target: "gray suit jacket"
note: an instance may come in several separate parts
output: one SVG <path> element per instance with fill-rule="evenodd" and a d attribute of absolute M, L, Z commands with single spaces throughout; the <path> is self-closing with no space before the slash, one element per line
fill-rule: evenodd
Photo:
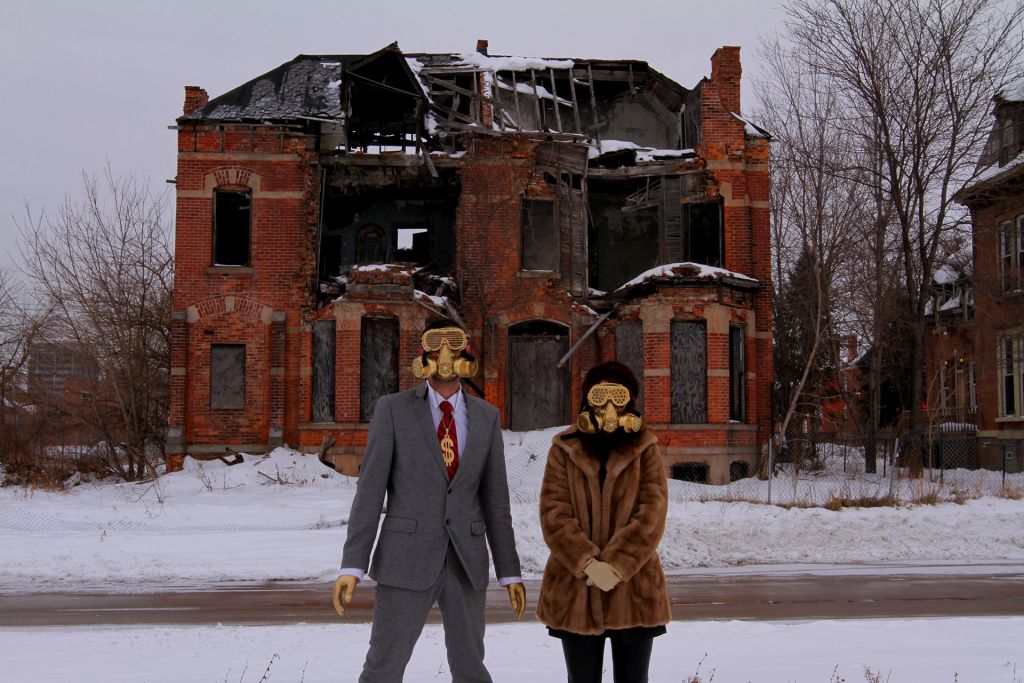
<path fill-rule="evenodd" d="M 490 545 L 497 577 L 520 576 L 521 570 L 512 527 L 503 446 L 497 408 L 464 392 L 467 401 L 469 441 L 464 446 L 456 475 L 449 483 L 429 407 L 426 385 L 411 390 L 388 395 L 378 400 L 371 423 L 357 490 L 350 513 L 342 566 L 367 570 L 378 583 L 413 590 L 424 590 L 432 586 L 442 570 L 449 543 L 453 545 L 474 589 L 484 589 L 488 581 L 488 559 L 485 537 Z M 378 534 L 378 524 L 386 492 L 387 512 Z"/>

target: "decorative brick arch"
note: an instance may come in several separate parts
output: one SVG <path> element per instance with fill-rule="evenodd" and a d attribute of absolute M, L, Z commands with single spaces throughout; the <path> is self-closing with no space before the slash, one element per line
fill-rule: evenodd
<path fill-rule="evenodd" d="M 216 296 L 201 300 L 188 307 L 188 322 L 193 323 L 212 317 L 231 313 L 240 315 L 245 322 L 262 322 L 267 325 L 271 322 L 273 310 L 271 307 L 252 299 L 233 295 Z"/>
<path fill-rule="evenodd" d="M 216 188 L 228 186 L 241 187 L 247 187 L 255 194 L 260 191 L 262 179 L 260 175 L 250 169 L 234 166 L 225 166 L 211 169 L 204 174 L 203 181 L 204 190 L 211 192 Z"/>

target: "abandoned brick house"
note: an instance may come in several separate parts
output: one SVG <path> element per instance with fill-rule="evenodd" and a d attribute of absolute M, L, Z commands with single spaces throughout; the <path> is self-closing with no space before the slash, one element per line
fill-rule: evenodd
<path fill-rule="evenodd" d="M 939 331 L 944 340 L 958 341 L 958 351 L 932 354 L 945 372 L 939 372 L 950 408 L 966 404 L 971 411 L 971 422 L 976 428 L 978 465 L 989 468 L 1024 472 L 1024 77 L 995 96 L 994 123 L 978 166 L 978 177 L 954 196 L 971 211 L 973 278 L 954 281 L 950 302 L 955 296 L 961 317 L 956 326 L 943 325 Z M 934 346 L 941 349 L 943 345 L 937 341 Z"/>
<path fill-rule="evenodd" d="M 688 90 L 641 61 L 492 57 L 481 40 L 475 52 L 464 54 L 404 54 L 395 43 L 371 55 L 300 56 L 212 100 L 198 87 L 186 86 L 184 113 L 178 120 L 176 255 L 168 464 L 177 467 L 185 454 L 203 457 L 230 450 L 261 452 L 282 442 L 314 451 L 327 436 L 336 440 L 327 455 L 341 471 L 356 473 L 376 398 L 417 383 L 409 369 L 425 321 L 452 314 L 465 324 L 482 368 L 475 380 L 510 430 L 529 430 L 574 422 L 582 374 L 598 361 L 616 358 L 630 366 L 641 381 L 644 419 L 659 434 L 670 470 L 676 477 L 720 483 L 752 474 L 760 449 L 768 440 L 772 371 L 767 134 L 740 117 L 740 48 L 723 46 L 711 58 L 711 76 Z"/>

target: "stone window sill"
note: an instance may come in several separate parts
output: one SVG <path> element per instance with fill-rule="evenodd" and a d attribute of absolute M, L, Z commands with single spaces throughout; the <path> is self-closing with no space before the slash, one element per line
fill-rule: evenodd
<path fill-rule="evenodd" d="M 207 268 L 207 273 L 210 274 L 233 275 L 252 276 L 254 273 L 254 269 L 250 266 L 212 266 Z"/>

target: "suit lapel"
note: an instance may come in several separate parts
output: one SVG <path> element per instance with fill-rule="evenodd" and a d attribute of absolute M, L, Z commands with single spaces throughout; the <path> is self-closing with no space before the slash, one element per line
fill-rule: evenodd
<path fill-rule="evenodd" d="M 467 400 L 468 416 L 468 439 L 463 450 L 463 456 L 460 460 L 460 465 L 455 476 L 458 477 L 464 466 L 469 465 L 473 467 L 479 466 L 483 461 L 483 456 L 486 451 L 485 434 L 485 414 L 482 402 L 474 397 L 470 397 L 463 387 L 463 397 Z"/>
<path fill-rule="evenodd" d="M 428 447 L 447 481 L 447 469 L 444 463 L 430 409 L 427 388 L 425 384 L 421 384 L 414 393 L 413 409 Z"/>

